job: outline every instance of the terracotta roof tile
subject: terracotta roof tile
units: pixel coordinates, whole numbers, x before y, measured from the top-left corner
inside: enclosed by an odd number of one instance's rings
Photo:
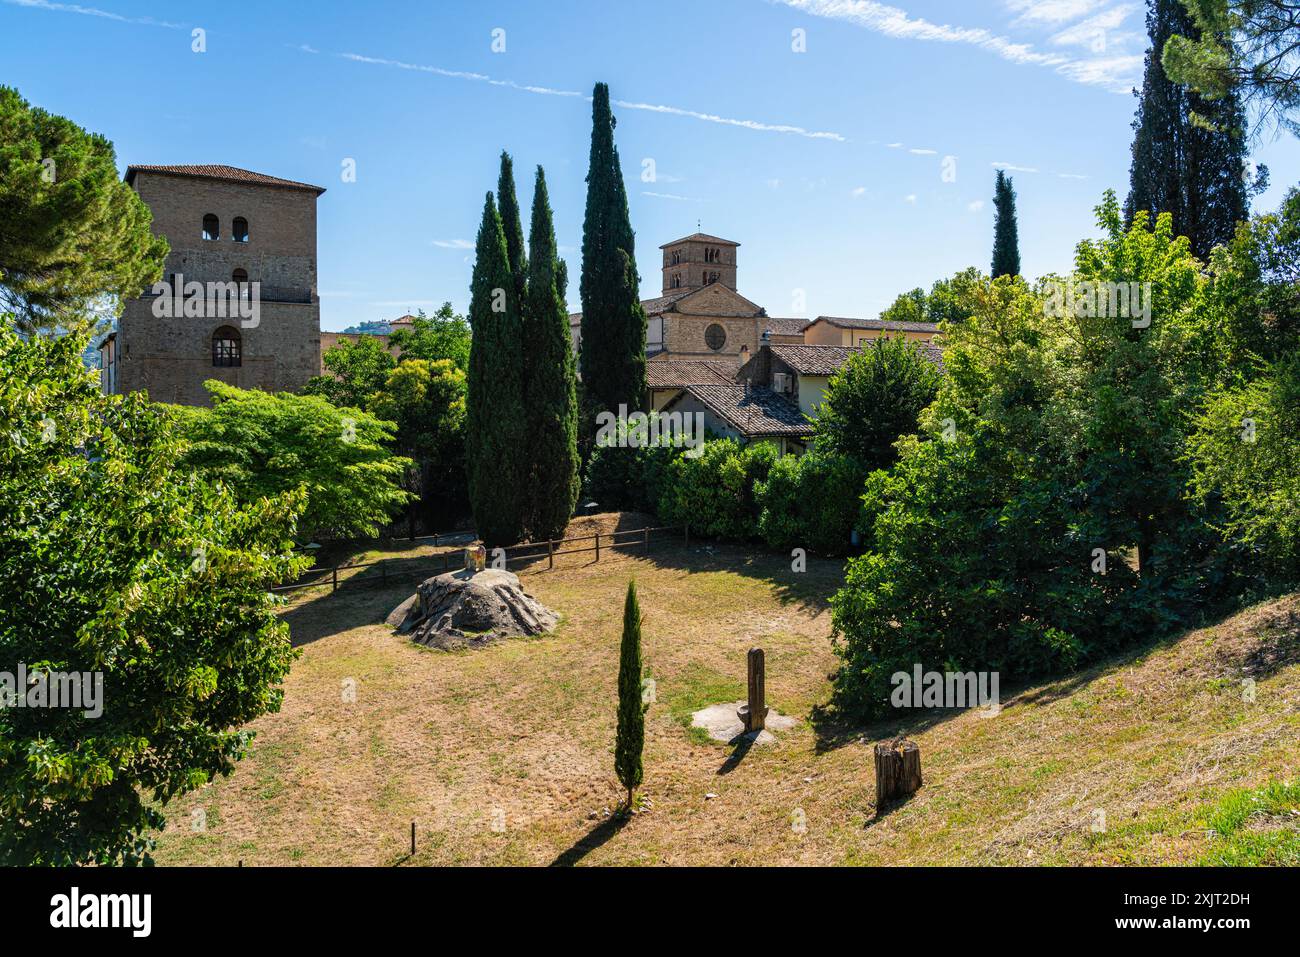
[[[766,388],[740,385],[689,385],[685,391],[743,435],[750,438],[770,436],[806,436],[812,434],[812,426],[794,402]]]
[[[142,172],[207,179],[212,179],[258,185],[275,186],[323,193],[325,189],[321,187],[271,176],[226,165],[198,164],[200,165],[128,165],[125,179],[130,184],[136,173]]]
[[[841,328],[912,332],[927,332],[938,334],[938,324],[929,322],[909,322],[889,321],[878,319],[865,319],[825,316],[819,316],[815,321]]]

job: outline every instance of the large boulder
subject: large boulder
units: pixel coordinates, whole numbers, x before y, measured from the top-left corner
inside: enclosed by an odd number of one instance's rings
[[[550,632],[558,622],[558,616],[523,590],[516,575],[503,570],[489,569],[475,572],[464,570],[429,578],[418,586],[416,594],[393,610],[387,620],[401,634],[408,634],[416,643],[445,650],[479,646],[508,637],[532,636]]]

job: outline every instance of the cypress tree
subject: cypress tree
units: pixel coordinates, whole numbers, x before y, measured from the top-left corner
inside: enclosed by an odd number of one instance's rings
[[[994,203],[995,209],[995,234],[991,270],[992,277],[1020,275],[1020,256],[1018,246],[1018,232],[1015,203],[1016,195],[1012,186],[1012,179],[999,169],[996,177]]]
[[[1247,218],[1249,206],[1243,172],[1247,156],[1242,108],[1234,91],[1212,101],[1176,84],[1167,76],[1161,58],[1166,43],[1175,34],[1195,40],[1200,38],[1199,28],[1181,0],[1149,0],[1146,24],[1152,45],[1146,55],[1144,81],[1135,118],[1129,193],[1125,206],[1125,219],[1130,226],[1137,211],[1170,212],[1176,234],[1188,236],[1194,253],[1205,261],[1213,246],[1230,241],[1238,223]]]
[[[551,208],[542,166],[538,166],[531,215],[528,278],[523,326],[526,369],[524,403],[531,469],[528,529],[533,540],[560,538],[573,512],[580,489],[580,466],[577,448],[577,411],[575,362],[571,346],[568,317],[561,284],[568,278],[557,255]]]
[[[523,365],[519,304],[508,263],[506,239],[493,196],[488,192],[478,237],[471,289],[470,320],[472,336],[467,386],[466,432],[466,467],[470,502],[479,536],[490,546],[515,544],[522,538],[526,506],[526,471],[521,467],[526,455],[522,395]]]
[[[644,741],[644,717],[646,708],[642,700],[641,618],[635,583],[630,581],[625,601],[618,682],[618,717],[615,760],[616,772],[620,781],[627,790],[627,810],[632,811],[635,788],[643,782],[642,756]]]
[[[582,434],[586,445],[595,434],[595,416],[604,410],[617,414],[620,404],[632,410],[642,408],[645,400],[645,361],[646,317],[639,300],[639,279],[635,263],[634,234],[631,227],[624,181],[614,138],[615,120],[611,111],[607,84],[597,83],[593,94],[593,120],[583,238],[583,257],[580,284],[582,319],[581,375],[586,406],[583,411]]]
[[[508,267],[515,280],[515,286],[520,302],[523,302],[527,273],[527,267],[520,207],[517,198],[513,172],[512,157],[503,149],[500,159],[500,169],[497,194],[499,210],[506,242]]]

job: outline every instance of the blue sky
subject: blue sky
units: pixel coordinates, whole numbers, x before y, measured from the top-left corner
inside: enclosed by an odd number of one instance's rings
[[[530,205],[534,167],[544,165],[575,310],[593,83],[610,83],[645,297],[661,289],[659,245],[698,228],[740,242],[738,288],[772,315],[875,315],[899,293],[973,264],[987,271],[991,245],[993,168],[1005,164],[1018,190],[1023,271],[1032,276],[1069,267],[1075,242],[1094,232],[1092,210],[1107,187],[1126,193],[1133,98],[1147,39],[1138,0],[900,0],[898,5],[852,0],[712,0],[704,4],[516,0],[371,3],[93,1],[81,5],[29,0],[0,0],[0,84],[115,141],[120,164],[223,163],[325,186],[319,205],[319,281],[325,330],[468,299],[472,248],[485,191],[495,188],[499,150],[513,153],[524,210]],[[1254,208],[1270,210],[1300,177],[1300,144],[1287,135],[1259,143],[1254,158],[1270,165],[1273,185]],[[206,31],[206,53],[192,52],[194,27]],[[346,159],[356,162],[356,183],[341,181]],[[494,30],[504,30],[504,51],[493,52]]]

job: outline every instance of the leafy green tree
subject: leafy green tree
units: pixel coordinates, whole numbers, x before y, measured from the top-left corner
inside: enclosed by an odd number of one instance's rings
[[[936,396],[942,375],[935,364],[924,356],[917,345],[900,336],[875,339],[853,354],[830,381],[813,425],[815,447],[823,453],[847,457],[857,462],[862,473],[889,466],[895,459],[893,444],[901,436],[916,431],[919,414]]]
[[[298,489],[307,491],[299,526],[303,535],[373,536],[411,496],[400,487],[411,460],[391,454],[387,447],[393,439],[393,425],[357,408],[337,408],[319,396],[243,390],[212,379],[204,384],[214,400],[211,408],[171,407],[190,444],[182,463],[208,481],[223,483],[240,503],[253,503]]]
[[[372,397],[369,409],[378,418],[396,423],[394,446],[398,453],[413,460],[418,474],[419,508],[432,529],[445,526],[467,502],[465,486],[464,431],[466,408],[466,375],[449,360],[405,359],[390,373],[381,390]]]
[[[1243,559],[1283,587],[1292,588],[1300,581],[1300,352],[1293,352],[1244,386],[1226,388],[1213,394],[1197,418],[1189,446],[1193,469],[1191,489],[1201,503],[1222,502],[1225,514],[1219,529],[1229,541],[1239,541],[1249,549]]]
[[[444,302],[433,316],[427,316],[421,309],[414,318],[411,329],[399,329],[390,334],[388,343],[398,349],[402,359],[421,359],[431,362],[448,359],[464,372],[468,372],[471,343],[470,326],[463,316],[455,313],[450,302]]]
[[[1192,252],[1205,262],[1213,246],[1231,241],[1238,224],[1248,217],[1248,196],[1244,176],[1247,158],[1242,110],[1235,93],[1229,91],[1213,101],[1177,84],[1167,76],[1160,56],[1172,35],[1199,38],[1200,32],[1181,0],[1149,0],[1147,27],[1152,44],[1147,54],[1143,86],[1134,123],[1129,195],[1125,205],[1125,223],[1132,225],[1139,210],[1171,214],[1176,233],[1189,237]]]
[[[950,278],[937,280],[932,286],[926,301],[926,319],[934,323],[963,321],[971,314],[974,308],[972,301],[973,291],[984,279],[976,267],[969,267]]]
[[[536,176],[531,223],[526,307],[523,323],[523,350],[525,358],[524,407],[527,418],[526,432],[530,438],[530,477],[527,484],[531,494],[527,527],[533,540],[560,538],[574,510],[580,488],[580,463],[577,447],[577,400],[574,361],[570,338],[567,308],[563,302],[555,237],[544,173],[539,165]]]
[[[527,458],[529,453],[522,396],[524,365],[520,308],[508,262],[506,240],[491,192],[487,194],[477,241],[471,292],[470,319],[473,335],[467,386],[466,445],[468,489],[470,502],[479,536],[490,546],[515,544],[524,537],[529,497]]]
[[[899,295],[894,302],[881,313],[880,320],[895,322],[928,322],[927,309],[927,296],[924,289],[918,287],[910,291]]]
[[[1275,125],[1300,136],[1300,40],[1300,4],[1291,0],[1182,0],[1196,28],[1195,33],[1175,33],[1168,38],[1162,51],[1162,63],[1167,76],[1215,102],[1234,94],[1240,98],[1243,109],[1257,111],[1260,127]]]
[[[1018,232],[1016,210],[1016,198],[1011,177],[1006,176],[1004,170],[998,169],[996,176],[994,201],[995,215],[995,232],[991,270],[992,277],[1013,276],[1020,274],[1020,255],[1018,247]]]
[[[639,280],[635,260],[634,241],[620,161],[614,141],[615,120],[610,109],[608,85],[597,82],[593,96],[593,121],[583,239],[583,258],[580,285],[582,308],[580,365],[586,403],[582,429],[588,447],[595,432],[597,414],[606,411],[617,414],[621,405],[633,411],[643,407],[646,397],[645,372],[646,317],[639,300]]]
[[[301,490],[244,505],[182,464],[180,444],[163,408],[141,395],[103,396],[81,365],[87,334],[20,340],[5,320],[0,331],[0,564],[0,671],[15,673],[20,662],[53,689],[59,673],[99,673],[103,688],[85,708],[0,707],[0,862],[11,865],[147,864],[165,804],[231,771],[253,737],[242,726],[281,705],[281,683],[295,654],[268,587],[299,575],[310,562],[293,552],[295,522],[305,501]]]
[[[643,667],[641,645],[641,617],[635,583],[629,582],[624,609],[618,680],[618,716],[615,752],[615,767],[618,778],[627,791],[627,811],[632,811],[635,790],[643,781],[643,755],[645,732],[645,714],[648,707],[643,698]]]
[[[304,388],[305,394],[322,396],[335,406],[367,409],[372,396],[380,391],[396,364],[396,360],[379,337],[360,335],[353,339],[342,339],[334,346],[323,353],[322,362],[328,374],[312,377]]]
[[[116,314],[122,300],[136,296],[161,277],[168,246],[164,239],[151,234],[151,213],[136,192],[119,179],[113,145],[104,136],[89,133],[65,118],[31,106],[12,88],[0,86],[0,306],[13,313],[19,326],[28,329],[67,326],[94,306]]]

